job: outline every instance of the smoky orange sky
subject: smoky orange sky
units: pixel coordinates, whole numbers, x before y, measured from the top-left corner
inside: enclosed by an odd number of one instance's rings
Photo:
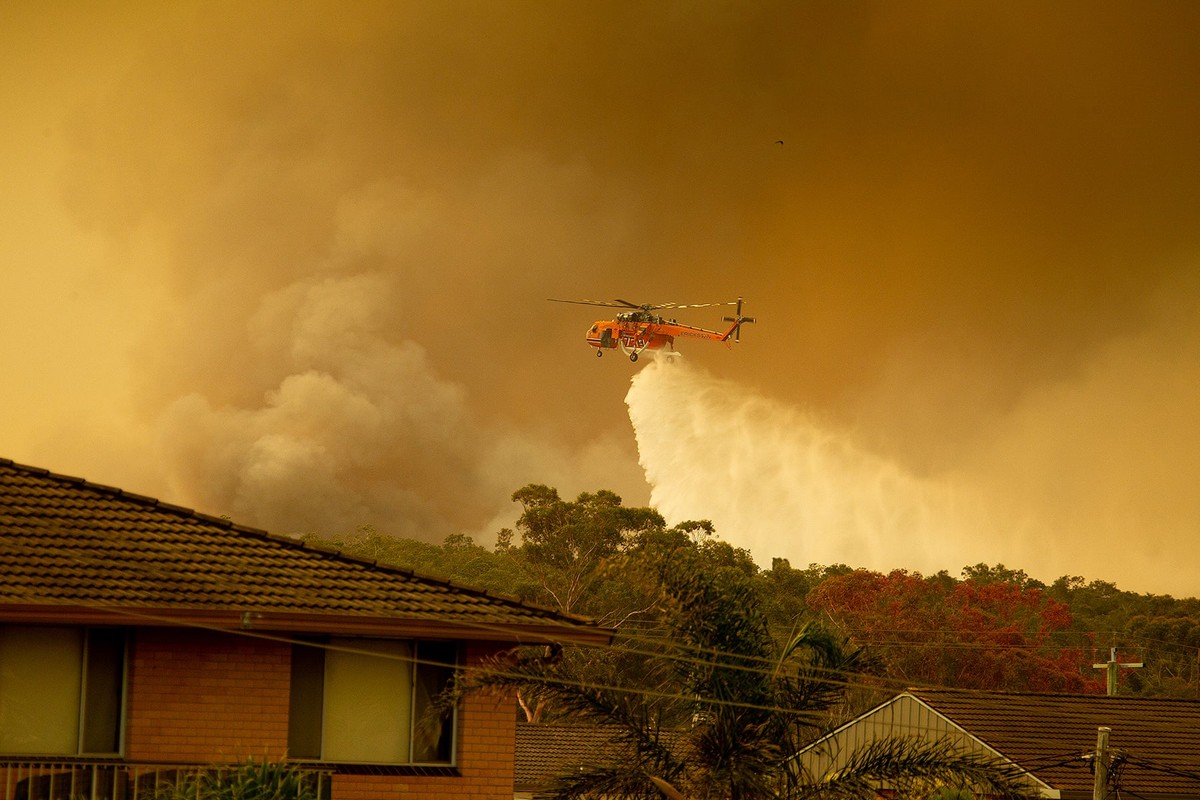
[[[136,491],[282,533],[349,533],[359,526],[436,541],[461,530],[485,540],[516,514],[508,495],[529,481],[555,485],[566,495],[605,487],[678,518],[714,517],[722,536],[757,557],[958,572],[965,563],[1002,561],[1045,580],[1072,573],[1137,590],[1196,596],[1200,573],[1200,9],[1192,2],[413,2],[0,4],[0,375],[0,456]],[[678,368],[595,355],[582,340],[593,310],[545,302],[548,297],[699,303],[743,297],[758,321],[735,348],[686,341]],[[929,527],[906,522],[927,502],[975,509]],[[720,315],[701,308],[684,321],[717,328]]]

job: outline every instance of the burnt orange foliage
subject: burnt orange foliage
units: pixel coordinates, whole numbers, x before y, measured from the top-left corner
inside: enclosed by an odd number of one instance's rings
[[[957,581],[945,574],[929,577],[900,570],[888,574],[860,570],[825,580],[807,599],[811,608],[825,614],[858,644],[865,645],[885,662],[888,676],[910,684],[998,690],[1060,692],[1103,692],[1103,685],[1093,676],[1081,650],[1057,645],[1054,634],[1068,629],[1072,619],[1067,606],[1047,596],[1042,590],[1010,583],[984,583],[971,580]]]

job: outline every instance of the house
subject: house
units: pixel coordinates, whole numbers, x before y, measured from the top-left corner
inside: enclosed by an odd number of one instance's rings
[[[553,785],[557,779],[569,776],[585,767],[613,764],[626,757],[627,750],[622,738],[623,729],[614,725],[551,723],[518,723],[516,733],[516,756],[514,790],[514,800],[529,800]],[[660,741],[673,750],[686,746],[686,731],[665,730],[660,732]]]
[[[889,736],[949,740],[964,750],[1010,761],[1023,769],[1043,796],[1063,800],[1091,800],[1096,783],[1093,771],[1100,727],[1109,727],[1108,754],[1111,767],[1107,788],[1109,794],[1148,800],[1178,800],[1200,798],[1200,701],[1120,696],[1008,693],[942,689],[909,689],[814,742],[797,756],[800,765],[814,781],[840,768],[851,750]]]
[[[515,707],[510,698],[472,695],[446,713],[433,700],[457,671],[479,669],[487,658],[519,644],[554,642],[606,645],[612,633],[586,620],[325,550],[127,492],[0,459],[0,800],[133,800],[159,777],[236,761],[285,759],[316,774],[322,795],[344,800],[383,798],[511,798],[514,778]]]
[[[602,726],[592,725],[518,723],[516,733],[514,800],[529,800],[539,791],[551,785],[555,779],[576,772],[583,766],[606,762],[617,757],[616,732]]]

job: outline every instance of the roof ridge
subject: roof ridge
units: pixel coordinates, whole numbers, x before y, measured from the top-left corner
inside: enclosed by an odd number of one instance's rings
[[[345,553],[341,548],[321,546],[301,539],[292,539],[292,543],[302,548],[307,548],[319,554],[336,557],[349,562],[365,564],[382,571],[401,574],[415,579],[480,596],[530,609],[543,611],[572,621],[599,626],[598,622],[591,618],[555,609],[536,603],[522,600],[514,595],[494,591],[467,584],[457,583],[446,576],[437,576],[421,572],[396,564],[374,560]]]
[[[191,517],[223,527],[264,538],[285,541],[289,538],[278,534],[273,534],[266,530],[234,522],[231,518],[205,513],[189,507],[168,502],[152,496],[134,492],[106,484],[98,483],[87,479],[21,463],[5,458],[0,458],[0,467],[8,467],[42,477],[65,482],[104,494],[108,494],[158,509]]]
[[[965,697],[978,696],[988,696],[1018,698],[1023,697],[1099,701],[1105,702],[1124,701],[1146,702],[1153,701],[1194,704],[1200,706],[1200,699],[1195,698],[1131,695],[1114,695],[1060,692],[1044,692],[994,689],[973,689],[957,687],[908,687],[902,691],[919,696],[923,694],[957,694]]]

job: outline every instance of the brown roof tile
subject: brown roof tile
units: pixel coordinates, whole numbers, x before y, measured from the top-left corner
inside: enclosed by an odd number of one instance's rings
[[[0,459],[0,613],[19,607],[67,607],[135,613],[238,613],[248,619],[317,618],[409,620],[449,624],[475,632],[470,638],[510,639],[521,630],[540,629],[542,638],[559,634],[565,639],[606,639],[608,634],[586,620],[526,604],[510,598],[354,558],[131,493]]]
[[[623,729],[613,725],[595,725],[540,723],[523,723],[517,725],[515,761],[515,786],[522,789],[543,788],[550,785],[555,779],[578,773],[581,768],[609,765],[627,757],[628,750],[623,739]],[[661,742],[671,749],[682,748],[686,737],[683,731],[665,730],[660,732]]]
[[[1200,796],[1200,701],[1145,697],[984,692],[941,689],[913,689],[908,692],[1058,790],[1090,792],[1094,781],[1089,762],[1080,756],[1095,751],[1098,727],[1110,727],[1109,749],[1122,759],[1116,774],[1116,787],[1132,796],[1155,794]]]

